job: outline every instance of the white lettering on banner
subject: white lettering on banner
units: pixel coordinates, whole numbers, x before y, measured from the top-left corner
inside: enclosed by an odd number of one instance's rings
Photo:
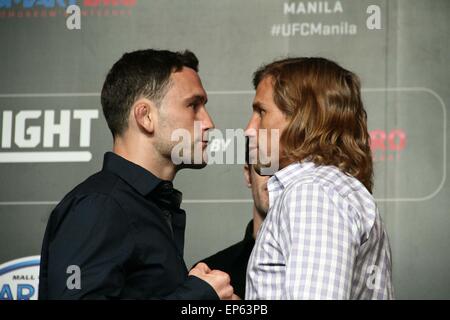
[[[9,126],[8,128],[8,123],[12,123],[12,111],[4,111],[3,114],[2,134],[2,147],[5,148],[10,148],[11,146],[11,130],[7,130],[11,127]]]
[[[282,36],[282,37],[301,36],[328,36],[351,35],[357,35],[357,26],[346,21],[343,21],[338,24],[326,24],[309,22],[297,23],[286,23],[276,24],[272,25],[271,30],[271,35],[275,37]]]
[[[53,139],[54,135],[60,135],[59,147],[69,147],[70,131],[70,110],[62,110],[60,114],[61,114],[61,121],[59,125],[55,124],[54,121],[55,115],[55,111],[51,110],[47,110],[44,114],[45,114],[44,119],[44,136],[43,147],[53,147]]]
[[[39,144],[40,140],[40,133],[41,135],[40,127],[32,126],[25,130],[25,121],[28,119],[38,119],[41,115],[41,111],[21,111],[16,115],[15,136],[15,142],[18,147],[25,148],[34,148]],[[9,127],[13,127],[11,123],[8,123]],[[26,135],[30,136],[27,140]]]
[[[337,1],[331,4],[327,1],[308,1],[306,2],[285,2],[283,11],[285,15],[292,14],[320,14],[324,13],[326,14],[339,13],[343,13],[343,8],[341,2]]]
[[[98,119],[98,110],[74,110],[74,119],[79,119],[80,121],[80,147],[89,147],[90,145],[91,120],[96,119]]]
[[[316,36],[355,36],[361,28],[356,21],[340,20],[344,11],[341,1],[287,1],[282,3],[282,14],[286,16],[292,16],[295,20],[295,16],[302,17],[302,21],[292,21],[279,23],[275,23],[270,26],[270,35],[274,37],[288,37],[299,36],[303,37]],[[378,5],[369,5],[365,10],[369,15],[366,20],[366,28],[369,30],[381,30],[381,7]],[[320,17],[327,15],[327,21],[320,21]],[[330,19],[332,15],[336,16],[338,20]],[[313,21],[305,21],[309,15]]]
[[[99,118],[99,112],[95,109],[78,109],[73,111],[69,110],[23,110],[19,111],[14,115],[13,110],[6,110],[2,112],[1,131],[1,149],[10,149],[15,146],[21,149],[28,149],[27,152],[22,151],[6,152],[3,150],[0,153],[0,163],[51,162],[83,162],[90,161],[93,155],[88,151],[65,151],[55,150],[47,151],[44,149],[55,148],[67,148],[71,147],[71,143],[70,138],[72,121],[79,121],[79,145],[76,147],[85,148],[90,147],[91,141],[91,125],[93,120]],[[35,151],[28,150],[37,147],[42,143],[43,150]],[[59,137],[59,144],[55,146],[54,136]],[[59,117],[59,122],[55,121],[57,112]],[[43,118],[43,124],[36,124],[36,122],[42,121]]]

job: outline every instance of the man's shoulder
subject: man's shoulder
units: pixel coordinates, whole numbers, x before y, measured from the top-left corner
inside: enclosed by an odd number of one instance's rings
[[[376,203],[373,196],[358,179],[343,172],[335,166],[317,166],[312,170],[295,180],[289,185],[284,190],[280,200],[284,205],[289,204],[297,205],[303,201],[309,202],[309,206],[322,207],[325,198],[344,214],[344,213],[360,226],[360,231],[365,233],[369,232],[375,222],[376,217],[379,215]],[[326,211],[331,213],[333,211]]]
[[[67,193],[54,209],[53,212],[63,212],[74,209],[74,207],[81,207],[86,206],[94,208],[96,206],[104,208],[109,204],[114,203],[114,191],[120,183],[120,178],[119,178],[113,174],[106,171],[100,171],[90,176]]]
[[[316,166],[296,177],[296,179],[292,179],[291,183],[287,185],[284,191],[285,195],[307,188],[315,187],[325,193],[330,194],[334,193],[340,197],[346,199],[350,194],[361,193],[370,198],[370,194],[358,179],[343,172],[337,167],[330,165],[323,165],[319,166]]]
[[[79,184],[67,194],[57,205],[52,211],[49,218],[47,228],[49,233],[50,241],[55,238],[57,234],[72,233],[77,236],[81,232],[77,232],[73,230],[89,230],[95,227],[101,227],[101,229],[118,230],[129,228],[129,218],[114,196],[114,191],[119,179],[110,173],[98,172]]]
[[[70,191],[66,195],[61,202],[62,202],[73,197],[101,195],[105,196],[109,196],[112,194],[113,190],[117,188],[117,184],[120,184],[120,178],[112,173],[102,170],[90,176],[76,186]]]
[[[107,171],[103,170],[92,175],[87,178],[82,182],[75,187],[69,194],[98,194],[109,195],[116,186],[116,185],[120,180],[120,178],[112,173]]]

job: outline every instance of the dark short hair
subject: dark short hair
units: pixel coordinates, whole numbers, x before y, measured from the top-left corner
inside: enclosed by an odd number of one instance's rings
[[[360,89],[360,81],[357,75],[343,68],[333,61],[317,57],[300,57],[276,61],[262,67],[255,72],[253,82],[255,89],[263,79],[270,78],[273,85],[273,99],[278,108],[289,118],[289,123],[281,134],[280,141],[283,146],[280,163],[287,164],[308,159],[318,165],[334,165],[344,172],[356,178],[371,192],[373,184],[373,170],[372,155],[370,147],[370,137],[367,126],[367,115],[363,105]]]
[[[145,97],[159,105],[159,104],[166,93],[170,83],[170,75],[174,72],[180,71],[184,66],[193,69],[198,72],[198,60],[194,53],[187,50],[183,52],[173,52],[165,50],[158,50],[148,49],[125,53],[112,67],[108,73],[104,82],[101,94],[101,102],[105,118],[112,133],[113,137],[122,134],[128,125],[128,119],[131,107],[135,101],[141,97]]]

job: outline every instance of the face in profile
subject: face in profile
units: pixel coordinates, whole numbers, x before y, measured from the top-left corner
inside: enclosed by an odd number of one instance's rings
[[[177,147],[177,156],[185,160],[178,167],[200,168],[206,166],[205,152],[208,142],[207,131],[215,127],[206,109],[207,95],[203,87],[200,79],[196,71],[190,68],[184,67],[181,71],[172,73],[168,90],[161,102],[158,113],[159,117],[158,126],[155,131],[158,136],[156,144],[158,149],[164,157],[169,158],[174,162],[172,151]]]
[[[253,112],[245,132],[247,136],[253,137],[256,141],[256,150],[249,150],[255,157],[257,154],[257,160],[255,166],[255,171],[262,173],[260,168],[270,166],[272,161],[279,158],[280,146],[280,137],[282,132],[288,123],[287,117],[276,105],[273,98],[273,85],[271,77],[266,77],[258,84],[253,103]],[[270,162],[262,161],[264,155],[270,158]]]
[[[269,196],[267,186],[267,182],[271,176],[262,176],[258,174],[255,170],[253,165],[247,165],[247,163],[244,167],[244,174],[248,187],[251,188],[254,204],[256,209],[263,219],[266,216],[269,208]]]

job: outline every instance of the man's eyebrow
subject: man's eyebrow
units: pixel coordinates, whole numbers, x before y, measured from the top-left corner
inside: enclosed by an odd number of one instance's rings
[[[206,104],[208,101],[207,97],[199,94],[200,95],[194,95],[187,98],[184,100],[188,103],[197,103]]]

